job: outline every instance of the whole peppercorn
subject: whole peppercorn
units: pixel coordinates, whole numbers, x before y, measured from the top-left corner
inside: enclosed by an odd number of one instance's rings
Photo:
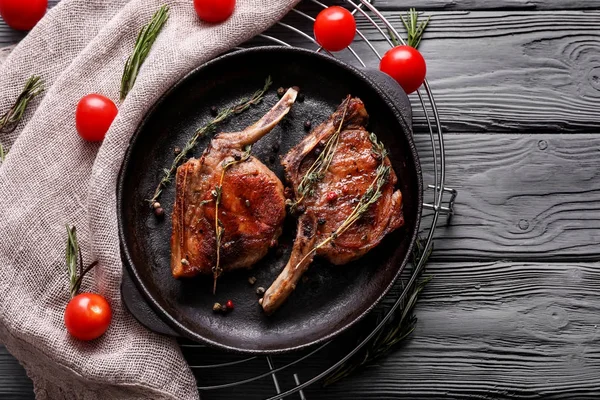
[[[174,153],[175,155],[179,155],[181,152],[182,151],[180,147],[175,147],[174,149]]]
[[[259,287],[258,289],[257,287],[256,294],[261,297],[265,294],[266,290],[265,291],[264,287]]]
[[[164,217],[165,212],[163,208],[161,207],[154,209],[154,213],[157,218],[161,218]]]
[[[218,114],[218,108],[216,106],[212,106],[210,109],[210,112],[212,116],[217,116]]]
[[[277,94],[280,98],[281,97],[285,94],[285,89],[283,87],[279,87],[277,90]]]
[[[228,300],[225,305],[228,310],[233,310],[234,308],[234,304],[232,300]]]
[[[310,120],[306,120],[304,123],[304,129],[308,131],[309,130],[311,129],[312,124]]]

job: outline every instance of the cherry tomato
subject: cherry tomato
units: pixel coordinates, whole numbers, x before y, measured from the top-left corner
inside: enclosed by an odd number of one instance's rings
[[[194,0],[194,6],[197,14],[203,21],[211,23],[219,23],[226,20],[233,14],[236,2],[235,0]]]
[[[118,112],[116,105],[107,97],[97,94],[89,94],[81,99],[77,105],[76,116],[76,128],[80,136],[84,139],[90,141],[102,141],[110,127]]]
[[[110,306],[104,297],[97,294],[89,293],[84,293],[76,296],[69,302],[65,310],[64,319],[67,330],[71,335],[77,339],[87,341],[96,339],[105,333],[111,321],[112,313]]]
[[[389,75],[397,81],[407,94],[414,92],[423,84],[426,74],[426,64],[424,59],[419,51],[410,46],[402,45],[393,48],[386,52],[380,63],[380,70]]]
[[[314,33],[316,41],[325,49],[329,51],[338,51],[342,50],[350,45],[354,39],[356,32],[356,22],[353,15],[345,8],[338,6],[331,6],[321,11],[317,16],[314,25]]]
[[[48,0],[0,0],[0,15],[11,28],[18,30],[31,30],[42,18],[45,15],[48,4]]]

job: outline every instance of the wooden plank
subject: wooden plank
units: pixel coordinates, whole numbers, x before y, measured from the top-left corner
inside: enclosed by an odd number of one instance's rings
[[[501,0],[497,1],[475,0],[411,0],[407,1],[389,0],[375,0],[374,3],[380,10],[406,10],[413,7],[419,10],[502,10],[526,10],[530,11],[539,10],[592,10],[600,8],[600,1],[596,0]]]
[[[307,391],[307,399],[423,399],[455,398],[518,399],[598,398],[600,394],[600,352],[596,351],[600,306],[600,264],[573,263],[559,264],[493,262],[489,263],[433,263],[428,268],[428,274],[435,275],[418,304],[417,313],[419,320],[416,331],[407,343],[373,365],[348,379],[325,389],[316,384]],[[263,358],[253,361],[240,368],[198,370],[199,384],[203,385],[249,377],[267,370]],[[307,360],[278,375],[282,388],[292,388],[291,375],[296,371],[305,380],[340,358],[339,352]],[[203,399],[234,398],[260,399],[275,393],[271,383],[267,378],[257,384],[205,394]],[[212,355],[211,351],[186,348],[185,352],[192,365],[210,362],[240,360],[236,355]],[[278,356],[273,359],[277,366],[282,366],[291,357]],[[354,343],[346,343],[342,353],[352,347]]]
[[[539,10],[594,10],[600,8],[600,0],[500,0],[492,2],[485,0],[412,0],[407,1],[391,0],[373,0],[373,4],[380,10],[406,10],[413,7],[422,10],[440,10],[444,11],[467,10],[526,10],[530,11]],[[49,0],[49,9],[58,4],[60,0]],[[345,4],[344,0],[334,0],[327,4],[334,3]]]
[[[600,99],[600,72],[597,55],[600,51],[600,12],[554,12],[434,12],[427,32],[420,48],[428,64],[428,79],[435,95],[444,129],[455,132],[480,132],[484,131],[503,132],[596,132],[600,122],[597,104]],[[390,47],[380,33],[364,18],[358,18],[358,29],[369,39],[381,55]],[[371,68],[377,68],[378,62],[364,42],[359,40],[352,46]],[[301,37],[279,25],[269,32],[296,45],[304,45]],[[288,21],[310,33],[311,23],[297,15],[290,15]],[[400,12],[384,12],[394,26],[401,28]],[[419,130],[424,131],[424,118],[417,112],[416,119]],[[346,60],[353,60],[352,54],[341,52],[340,56]]]
[[[598,241],[598,165],[594,159],[600,144],[594,135],[550,135],[551,130],[594,132],[599,123],[591,108],[597,101],[594,56],[598,51],[597,13],[450,13],[436,13],[422,49],[429,62],[431,82],[449,132],[520,131],[539,135],[451,135],[447,138],[448,183],[461,190],[453,227],[438,231],[435,256],[457,259],[486,258],[538,259],[546,254],[548,259],[577,258],[598,259],[593,247]],[[436,276],[419,308],[420,325],[415,336],[405,348],[344,383],[321,391],[318,385],[310,389],[308,398],[439,398],[443,397],[480,398],[598,398],[598,359],[592,347],[598,305],[595,299],[598,264],[552,265],[512,263],[484,264],[447,263],[429,267]],[[27,380],[21,367],[0,349],[0,379],[0,398],[10,398],[14,380]],[[231,389],[232,396],[223,397],[220,391],[203,398],[259,398],[273,393],[269,379],[260,381],[253,389]],[[15,390],[16,398],[34,398],[26,382]],[[311,368],[299,369],[301,378],[310,377]],[[369,50],[359,45],[356,49],[364,59]],[[395,26],[399,26],[398,12],[390,13]],[[0,46],[6,43],[4,30],[0,27]],[[553,2],[528,2],[542,8]],[[426,145],[425,137],[418,135],[420,149]],[[426,171],[432,160],[422,156]],[[386,45],[381,40],[375,44],[381,51]],[[466,1],[458,4],[486,4]]]
[[[442,226],[437,230],[434,257],[441,259],[472,260],[485,259],[543,260],[572,259],[600,260],[600,254],[600,164],[600,136],[591,134],[558,135],[554,134],[520,135],[501,134],[497,135],[458,134],[446,136],[447,185],[459,190],[455,216],[450,227]],[[433,162],[429,138],[424,135],[416,135],[424,173],[424,183],[434,183],[431,175]],[[432,201],[430,190],[426,200]]]
[[[16,44],[25,37],[26,33],[13,30],[6,25],[4,21],[0,19],[0,47],[10,46]]]
[[[486,137],[476,134],[448,136],[448,185],[457,187],[461,192],[453,227],[440,231],[436,255],[464,260],[495,257],[515,259],[560,258],[581,257],[594,260],[598,259],[597,241],[600,237],[598,229],[598,183],[596,155],[598,142],[594,135],[555,136],[551,134],[526,136],[500,135]],[[510,100],[516,85],[498,84],[494,95],[484,94],[489,98],[481,105],[460,94],[456,95],[447,90],[435,91],[447,131],[489,125],[509,127],[512,131],[525,129],[533,133],[552,131],[560,126],[578,127],[582,130],[597,128],[599,115],[594,97],[585,95],[585,90],[577,91],[582,100],[575,104],[566,103],[557,91],[565,89],[538,82],[530,99],[523,98],[521,103],[517,105],[517,98]],[[425,171],[433,161],[424,156],[423,164]],[[546,149],[540,149],[541,141],[545,142]],[[557,85],[560,80],[547,81]],[[423,149],[427,147],[426,140],[422,145]],[[546,93],[547,99],[543,98],[542,91]],[[469,87],[467,91],[477,90]]]
[[[352,378],[319,393],[319,399],[405,398],[410,399],[462,398],[493,399],[555,399],[562,398],[597,399],[600,395],[600,354],[597,350],[600,299],[597,295],[600,285],[600,264],[451,263],[430,265],[428,272],[436,276],[426,290],[417,310],[419,321],[415,334],[403,348]]]
[[[33,400],[34,398],[32,384],[21,365],[12,356],[6,349],[4,346],[0,345],[0,398],[4,400]]]
[[[456,398],[523,399],[540,398],[551,399],[566,398],[591,399],[600,397],[600,352],[596,351],[600,306],[600,263],[534,263],[493,262],[489,263],[432,263],[427,270],[434,278],[424,292],[417,309],[418,323],[416,332],[408,342],[374,365],[333,386],[323,389],[317,384],[307,391],[308,399],[327,399]],[[198,371],[199,384],[206,385],[248,377],[266,370],[264,359],[258,359],[242,367],[228,367],[224,373],[214,369]],[[234,389],[205,393],[202,399],[259,399],[274,394],[271,381],[264,379],[255,384]],[[32,390],[23,383],[15,385],[16,380],[26,379],[13,360],[0,358],[0,366],[7,366],[6,383],[0,382],[0,395],[14,387],[16,394],[24,396]],[[280,381],[286,389],[292,370],[306,380],[325,365],[322,358],[311,359],[279,375]],[[211,362],[205,350],[185,348],[184,352],[192,365]],[[235,359],[232,355],[220,353],[212,361],[227,361]],[[286,357],[274,357],[275,365],[282,366]]]
[[[592,10],[600,8],[600,0],[500,0],[492,2],[485,0],[412,0],[408,1],[390,0],[373,0],[373,4],[380,10],[406,10],[413,7],[422,10],[445,10],[445,11],[458,10],[527,10],[531,11],[536,10]],[[60,0],[49,0],[49,9],[58,4]],[[329,3],[336,3],[343,4],[344,0],[334,0]]]
[[[597,106],[600,96],[600,71],[596,55],[600,50],[600,12],[435,12],[421,49],[428,62],[428,76],[436,98],[444,128],[454,132],[541,132],[546,131],[575,132],[595,132],[600,122]],[[363,18],[359,18],[358,27],[382,55],[388,48],[387,41]],[[282,39],[304,47],[308,45],[300,36],[279,25],[268,32]],[[363,41],[357,41],[354,47],[370,67],[377,68],[377,60]],[[311,22],[294,13],[286,20],[310,33]],[[7,33],[7,28],[0,27],[0,46],[12,43],[22,36]],[[399,12],[385,12],[395,27],[401,27]],[[425,129],[422,113],[416,113],[416,125],[421,132]],[[342,58],[350,60],[353,56],[341,52]]]

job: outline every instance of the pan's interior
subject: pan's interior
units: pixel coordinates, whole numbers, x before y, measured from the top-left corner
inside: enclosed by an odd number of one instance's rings
[[[356,320],[373,306],[394,280],[405,260],[419,220],[420,176],[412,146],[393,109],[371,84],[354,72],[325,57],[302,51],[273,49],[238,53],[221,59],[195,71],[165,96],[152,110],[136,132],[126,156],[119,185],[119,217],[124,258],[148,301],[176,330],[189,337],[233,349],[251,351],[281,351],[305,345],[328,337]],[[403,196],[406,225],[389,235],[378,247],[356,262],[342,266],[333,266],[321,260],[316,260],[285,305],[269,318],[263,314],[255,291],[259,286],[268,287],[288,260],[295,231],[295,220],[288,219],[278,248],[273,250],[251,270],[225,274],[219,281],[217,295],[212,295],[212,279],[208,276],[178,281],[171,276],[170,261],[171,212],[174,199],[174,186],[169,184],[159,201],[166,211],[165,220],[157,221],[145,200],[150,198],[166,167],[171,164],[174,147],[183,147],[196,129],[211,120],[210,106],[222,109],[240,101],[261,87],[269,74],[273,80],[273,86],[262,103],[222,125],[220,131],[237,131],[256,121],[277,101],[276,88],[299,85],[306,99],[295,104],[286,120],[253,146],[253,154],[284,179],[278,159],[307,134],[302,125],[309,119],[315,125],[326,119],[348,93],[363,99],[370,116],[370,128],[388,148]],[[213,303],[229,300],[235,302],[235,310],[226,316],[212,312]],[[210,139],[205,137],[192,154],[198,157]],[[257,277],[256,285],[247,283],[250,276]]]

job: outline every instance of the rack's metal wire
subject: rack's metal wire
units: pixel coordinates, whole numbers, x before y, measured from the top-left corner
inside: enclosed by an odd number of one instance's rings
[[[282,366],[276,367],[271,357],[265,357],[268,368],[266,372],[257,374],[249,378],[223,384],[204,386],[197,386],[201,392],[211,390],[230,388],[247,384],[251,382],[271,376],[276,394],[265,400],[279,400],[298,392],[300,400],[306,400],[304,389],[327,376],[359,351],[381,330],[402,304],[408,292],[415,282],[424,266],[423,259],[416,266],[412,266],[412,273],[401,293],[374,329],[355,347],[344,356],[322,371],[302,383],[298,374],[293,374],[295,387],[282,392],[277,374],[313,356],[323,350],[331,341]],[[433,189],[433,202],[423,204],[424,209],[433,211],[430,227],[426,237],[423,253],[427,253],[432,246],[434,234],[440,215],[447,215],[448,224],[454,212],[453,206],[458,192],[445,186],[446,173],[443,134],[437,107],[429,84],[426,80],[423,86],[424,96],[420,88],[417,92],[417,96],[423,110],[431,142],[431,150],[433,157],[433,184],[428,185],[428,189]],[[371,0],[345,0],[354,15],[367,21],[380,33],[389,46],[394,46],[386,30],[391,32],[404,44],[402,37],[376,7],[371,4]],[[212,369],[244,365],[258,358],[240,356],[239,360],[207,365],[192,365],[191,369]],[[318,47],[315,51],[319,52],[324,51],[318,44],[313,37],[300,29],[284,22],[278,22],[277,26],[293,32],[308,43]],[[378,61],[383,57],[363,32],[357,29],[357,36],[371,49]],[[261,39],[281,45],[291,47],[292,45],[270,34],[265,33],[257,36]],[[353,48],[349,46],[348,51],[362,67],[367,67],[364,61]],[[294,8],[293,13],[313,22],[314,18],[305,12]],[[317,0],[305,0],[323,8],[328,7]],[[203,348],[206,346],[185,344],[181,347]],[[444,205],[444,194],[450,194],[449,200]],[[327,54],[333,57],[334,55],[325,50]]]

